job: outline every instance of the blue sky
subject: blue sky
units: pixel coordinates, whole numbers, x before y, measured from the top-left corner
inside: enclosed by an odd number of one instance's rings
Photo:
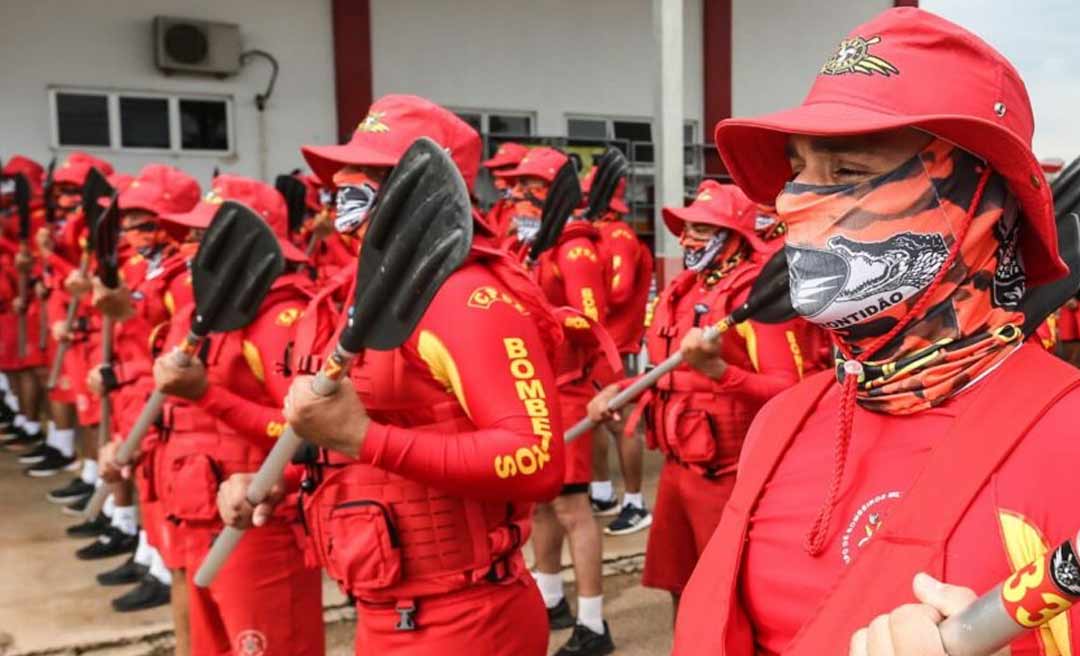
[[[920,7],[938,14],[971,30],[996,48],[1012,61],[1024,80],[1033,104],[1035,119],[1034,149],[1039,158],[1058,157],[1068,162],[1080,155],[1080,53],[1080,2],[1074,0],[920,0]]]

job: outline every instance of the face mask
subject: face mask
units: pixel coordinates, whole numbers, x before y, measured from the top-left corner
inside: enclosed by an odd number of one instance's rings
[[[338,188],[336,196],[336,214],[334,223],[336,231],[347,234],[353,233],[363,225],[375,203],[379,187],[379,183],[364,173],[359,172],[353,173],[340,173],[334,176],[334,183]]]
[[[539,231],[543,207],[546,200],[548,189],[546,185],[533,184],[527,185],[519,183],[512,187],[509,196],[513,204],[512,219],[517,227],[516,232],[518,240],[524,243],[533,243]]]
[[[721,251],[727,241],[728,231],[724,229],[720,229],[713,235],[707,239],[703,239],[690,236],[685,230],[680,238],[680,243],[684,252],[684,267],[688,270],[696,272],[702,271],[710,265]]]
[[[146,258],[158,251],[167,238],[156,222],[152,220],[131,223],[124,226],[122,234],[126,244],[136,252]]]
[[[931,284],[944,264],[955,241],[955,227],[940,206],[942,191],[935,184],[944,184],[953,162],[943,154],[922,152],[889,173],[855,185],[816,186],[789,182],[776,201],[778,214],[788,227],[786,252],[791,278],[791,297],[795,310],[808,320],[830,329],[842,329],[885,317],[897,320],[906,313],[907,304]]]

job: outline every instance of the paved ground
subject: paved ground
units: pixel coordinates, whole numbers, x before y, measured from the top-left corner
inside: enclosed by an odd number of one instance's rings
[[[24,476],[13,455],[0,450],[0,507],[4,520],[0,538],[0,652],[0,656],[106,656],[159,656],[172,653],[171,623],[166,608],[124,615],[113,612],[108,601],[128,588],[106,589],[95,584],[94,575],[121,563],[121,558],[94,562],[77,561],[72,553],[86,542],[66,538],[63,528],[79,520],[62,515],[58,507],[45,501],[45,492],[66,483],[66,477],[36,480]],[[666,654],[670,646],[671,612],[667,594],[639,587],[639,574],[647,533],[617,538],[604,538],[606,612],[619,650],[615,653],[627,656]],[[341,656],[352,655],[352,610],[342,607],[344,599],[329,581],[325,587],[328,655]],[[646,466],[646,497],[653,499],[659,461],[649,456]],[[551,652],[555,651],[569,636],[569,629],[552,635]],[[573,599],[571,569],[564,572]]]

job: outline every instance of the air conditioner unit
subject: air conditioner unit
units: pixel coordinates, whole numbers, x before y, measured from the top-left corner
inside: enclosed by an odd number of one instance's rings
[[[155,62],[158,68],[167,74],[179,73],[211,75],[222,77],[236,74],[240,68],[241,39],[239,26],[235,24],[220,23],[191,19],[157,16],[153,22],[155,45]]]

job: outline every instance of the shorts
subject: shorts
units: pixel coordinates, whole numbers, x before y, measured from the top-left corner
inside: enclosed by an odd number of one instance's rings
[[[392,606],[377,606],[358,604],[355,651],[358,656],[428,656],[432,655],[521,656],[544,656],[547,652],[549,630],[545,606],[531,575],[527,574],[509,584],[481,584],[461,592],[420,599],[416,604],[415,631],[398,631],[400,615]]]
[[[642,585],[681,594],[706,546],[719,522],[725,505],[732,492],[736,478],[734,472],[712,480],[670,460],[663,465],[653,515],[653,520],[648,539]]]
[[[565,466],[564,485],[569,486],[588,485],[592,479],[592,461],[593,453],[592,445],[593,435],[591,431],[579,435],[574,441],[565,444]],[[588,402],[592,397],[579,393],[572,389],[560,389],[560,408],[563,430],[567,429],[586,416],[586,407]]]

